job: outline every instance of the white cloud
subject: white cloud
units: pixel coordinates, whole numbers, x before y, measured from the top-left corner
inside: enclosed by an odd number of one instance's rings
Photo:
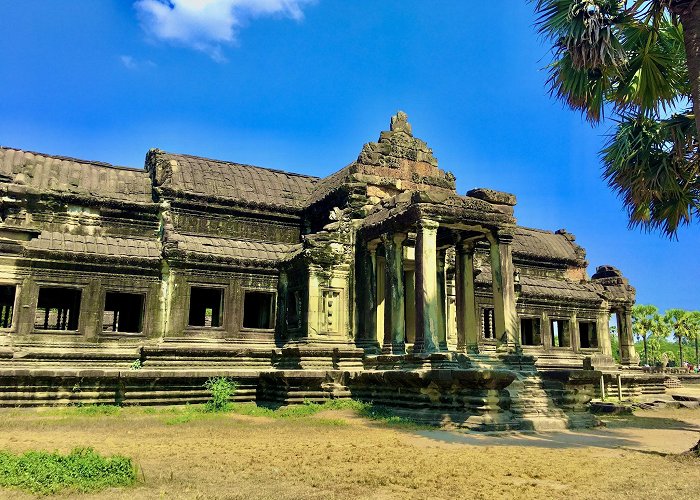
[[[303,17],[302,8],[316,0],[137,0],[134,4],[144,29],[157,38],[174,43],[189,46],[206,53],[219,62],[225,60],[221,46],[235,43],[240,29],[247,20],[257,17],[276,15],[298,20]]]
[[[150,60],[136,60],[133,56],[129,55],[120,55],[119,58],[120,61],[125,68],[129,70],[135,70],[146,67],[154,67],[156,66],[154,62]]]
[[[128,69],[136,69],[137,65],[133,57],[128,55],[120,55],[120,60],[124,66]]]

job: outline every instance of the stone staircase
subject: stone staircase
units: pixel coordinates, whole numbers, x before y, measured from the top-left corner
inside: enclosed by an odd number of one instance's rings
[[[673,389],[682,388],[683,386],[679,378],[675,376],[667,376],[664,382],[664,386],[669,389]]]
[[[595,418],[586,411],[586,404],[590,398],[589,394],[583,395],[566,387],[566,384],[551,379],[538,369],[535,359],[531,356],[500,355],[495,351],[469,355],[473,368],[514,371],[518,377],[506,389],[510,396],[510,408],[511,418],[515,427],[521,430],[559,430],[575,427],[589,427],[595,424]]]

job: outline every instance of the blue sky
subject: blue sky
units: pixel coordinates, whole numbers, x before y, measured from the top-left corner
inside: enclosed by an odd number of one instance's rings
[[[415,134],[430,144],[443,167],[457,175],[459,193],[481,185],[517,194],[516,216],[522,225],[550,229],[567,228],[587,250],[592,267],[609,263],[621,268],[638,290],[638,302],[700,310],[700,259],[700,224],[681,230],[678,242],[627,228],[626,213],[600,177],[599,151],[608,127],[593,128],[549,97],[545,87],[547,48],[534,32],[532,5],[523,1],[512,2],[495,17],[485,2],[338,0],[215,0],[202,11],[202,0],[170,0],[173,9],[158,0],[78,0],[62,2],[0,0],[0,13],[5,27],[0,34],[0,145],[140,167],[150,147],[324,176],[355,160],[364,142],[375,141],[397,109],[407,111]]]

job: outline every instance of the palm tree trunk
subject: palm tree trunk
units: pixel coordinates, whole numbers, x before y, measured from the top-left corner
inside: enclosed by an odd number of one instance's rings
[[[684,30],[684,41],[691,86],[691,91],[693,103],[693,108],[698,135],[700,137],[700,1],[676,0],[679,17]],[[673,3],[671,9],[675,10]],[[680,7],[684,4],[684,8]]]
[[[646,335],[645,335],[642,337],[644,346],[644,352],[645,364],[648,365],[649,365],[648,360],[647,341]]]
[[[682,341],[682,337],[680,336],[678,336],[679,352],[679,360],[680,358],[679,366],[682,367],[683,365],[683,358]]]
[[[700,332],[696,331],[695,336],[695,355],[696,353],[695,364],[696,366],[700,365],[699,348],[699,341],[698,337],[700,336]]]

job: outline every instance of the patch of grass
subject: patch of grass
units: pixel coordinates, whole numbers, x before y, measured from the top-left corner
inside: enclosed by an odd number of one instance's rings
[[[66,417],[73,416],[84,416],[88,417],[97,416],[116,416],[120,414],[122,410],[122,407],[115,405],[98,405],[81,405],[50,409],[46,413],[53,415],[57,415]]]
[[[136,470],[130,458],[119,456],[103,457],[90,448],[77,448],[67,455],[37,451],[30,451],[18,456],[7,451],[0,451],[0,486],[19,488],[33,493],[50,494],[66,490],[72,490],[84,492],[100,490],[109,487],[133,485],[136,480]]]
[[[347,421],[342,419],[322,418],[316,418],[309,421],[312,425],[317,426],[340,427],[344,427],[349,425]]]
[[[358,412],[361,416],[381,423],[388,426],[401,428],[409,430],[429,429],[433,429],[436,427],[430,425],[421,423],[406,417],[398,415],[392,410],[388,408],[375,406],[368,404]]]
[[[211,400],[205,404],[208,412],[224,412],[229,410],[231,404],[230,400],[237,389],[238,386],[236,382],[226,377],[209,378],[204,385],[211,394]]]

